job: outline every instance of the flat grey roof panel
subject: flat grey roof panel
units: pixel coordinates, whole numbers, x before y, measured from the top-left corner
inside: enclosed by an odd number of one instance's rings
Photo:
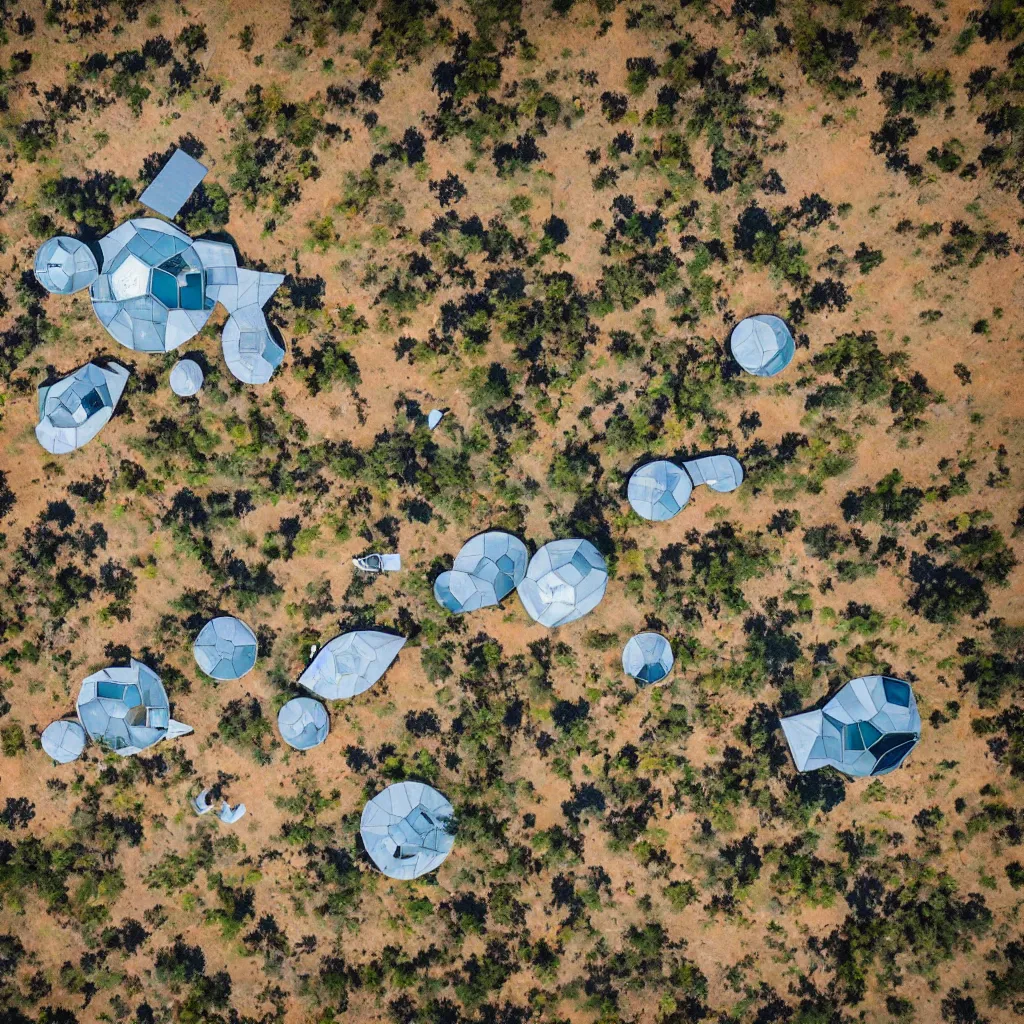
[[[140,200],[143,204],[168,218],[172,218],[177,214],[207,173],[207,168],[186,153],[179,149],[174,152],[162,170],[141,195]]]

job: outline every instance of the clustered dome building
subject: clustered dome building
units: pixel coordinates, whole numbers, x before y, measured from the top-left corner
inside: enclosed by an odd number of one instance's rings
[[[451,613],[462,613],[497,604],[521,583],[525,575],[529,558],[526,546],[519,538],[501,531],[489,531],[470,539],[459,552],[450,571],[440,574],[434,584],[435,599]]]
[[[736,490],[744,479],[743,469],[737,459],[729,455],[710,455],[684,461],[681,466],[669,460],[657,460],[638,467],[631,475],[627,485],[627,498],[631,507],[641,518],[651,521],[662,522],[672,518],[687,505],[694,487],[702,484],[719,493],[727,493]]]
[[[857,678],[845,684],[823,708],[783,718],[781,725],[798,770],[809,771],[830,765],[849,775],[860,777],[886,774],[900,766],[920,740],[921,721],[910,683],[889,677],[877,675]]]

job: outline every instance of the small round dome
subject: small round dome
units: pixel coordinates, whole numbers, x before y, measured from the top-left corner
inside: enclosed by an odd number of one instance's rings
[[[215,679],[226,680],[241,678],[252,669],[256,661],[258,644],[256,636],[248,625],[235,617],[223,616],[211,620],[205,625],[194,643],[193,651],[196,662],[205,673]]]
[[[773,315],[756,315],[741,320],[733,330],[731,338],[732,355],[745,371],[756,376],[769,377],[780,373],[791,361],[795,352],[795,342],[783,319]]]
[[[99,269],[95,256],[84,242],[67,236],[56,236],[43,243],[36,254],[34,266],[35,275],[40,284],[51,293],[67,295],[89,287],[98,277]]]
[[[627,497],[632,508],[642,518],[653,521],[664,521],[673,517],[688,503],[692,490],[692,482],[687,472],[668,460],[659,460],[640,467],[631,475],[627,489]]]
[[[423,783],[400,782],[390,786],[368,802],[361,815],[360,834],[367,852],[378,868],[388,877],[399,880],[409,880],[435,870],[449,855],[456,839],[451,824],[454,814],[453,806],[440,792]]]
[[[320,702],[307,697],[298,697],[287,702],[281,709],[278,715],[278,727],[283,740],[291,747],[301,750],[311,749],[323,743],[329,732],[329,721],[326,709]]]
[[[41,744],[45,753],[55,761],[62,764],[74,761],[82,755],[86,742],[86,732],[77,721],[59,720],[48,725],[41,735]]]
[[[624,671],[642,685],[649,685],[659,682],[669,674],[674,663],[674,659],[671,646],[666,638],[655,632],[646,632],[635,635],[626,643],[622,656],[622,665]]]
[[[189,397],[198,393],[204,382],[203,372],[198,363],[190,359],[182,359],[175,364],[170,373],[170,385],[173,392],[177,395],[183,397]]]

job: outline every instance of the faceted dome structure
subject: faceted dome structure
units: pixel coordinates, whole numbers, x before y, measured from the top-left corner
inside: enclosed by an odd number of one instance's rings
[[[756,376],[769,377],[780,373],[791,361],[795,352],[795,342],[783,319],[773,315],[756,315],[741,320],[733,330],[731,338],[732,355],[745,371]]]
[[[298,697],[287,702],[280,710],[278,716],[278,727],[283,740],[291,747],[301,750],[308,750],[323,743],[329,732],[329,721],[326,709],[320,702],[308,697]]]
[[[665,637],[653,632],[646,632],[635,635],[626,643],[622,656],[622,665],[624,671],[642,685],[649,685],[659,682],[667,676],[673,667],[674,659],[670,643]]]
[[[132,659],[129,667],[109,667],[91,675],[83,681],[77,703],[77,711],[80,722],[92,740],[124,756],[136,754],[166,737],[173,738],[191,733],[191,727],[171,719],[167,694],[159,677],[145,665]]]
[[[525,577],[518,587],[518,593],[527,612],[535,621],[550,628],[566,624],[582,617],[597,607],[604,595],[608,579],[605,561],[591,542],[579,539],[567,539],[550,542],[537,551],[529,563]]]
[[[88,363],[53,384],[40,387],[38,393],[40,419],[35,429],[36,436],[42,446],[53,454],[66,454],[80,447],[93,438],[110,419],[128,381],[130,371],[112,362],[105,367],[95,363]]]
[[[203,627],[193,646],[195,660],[204,673],[217,680],[228,680],[241,678],[253,668],[257,659],[258,641],[250,627],[236,617],[222,616],[211,620]]]
[[[434,594],[437,601],[451,613],[462,613],[497,604],[520,584],[525,575],[529,556],[525,544],[516,536],[500,531],[490,531],[472,538],[463,546],[454,562],[453,569],[440,575],[434,583]]]
[[[140,218],[123,223],[99,242],[103,257],[103,271],[89,290],[95,312],[110,334],[120,343],[131,349],[144,352],[165,352],[173,350],[197,334],[209,318],[214,306],[214,299],[207,296],[203,262],[189,237],[171,224],[155,218]]]
[[[740,463],[734,457],[726,455],[712,455],[684,462],[684,468],[691,478],[694,485],[706,484],[710,489],[720,493],[727,493],[737,489],[744,479],[744,472]]]
[[[443,795],[428,785],[414,782],[401,782],[390,786],[367,803],[361,816],[360,833],[366,850],[378,868],[388,877],[399,880],[409,880],[434,870],[446,859],[455,842],[449,823],[455,813],[453,807]]]
[[[56,236],[45,241],[37,252],[34,265],[35,276],[41,285],[51,293],[67,295],[89,287],[97,278],[99,270],[96,258],[85,242],[65,236]]]
[[[910,684],[901,680],[877,675],[854,679],[842,687],[822,709],[783,718],[781,724],[798,770],[809,771],[830,765],[849,775],[859,777],[886,774],[901,765],[920,739],[921,720]]]
[[[41,746],[45,753],[55,761],[62,764],[74,761],[82,755],[86,742],[86,733],[78,722],[59,720],[48,725],[41,735]]]
[[[190,359],[183,359],[178,361],[172,369],[170,375],[170,385],[173,392],[180,397],[191,397],[198,393],[204,383],[204,374],[198,363]]]
[[[685,471],[668,460],[659,460],[640,467],[630,477],[627,489],[627,497],[632,508],[642,518],[653,521],[665,521],[676,515],[688,502],[692,489],[692,482]]]
[[[95,314],[114,339],[137,352],[170,352],[197,334],[209,318],[217,301],[230,313],[223,337],[226,362],[235,375],[247,383],[266,383],[283,357],[283,350],[270,335],[262,309],[285,278],[281,275],[239,268],[234,248],[227,243],[193,239],[171,223],[155,218],[137,218],[120,225],[99,241],[103,264],[99,268],[90,250],[81,242],[61,236],[44,241],[36,256],[36,276],[49,291],[65,294],[88,286]],[[168,218],[176,215],[205,176],[206,168],[178,149],[142,195],[140,200]]]
[[[349,699],[365,691],[378,681],[397,656],[407,640],[403,637],[371,630],[359,630],[335,637],[322,648],[298,680],[299,685],[325,699]]]
[[[284,357],[284,351],[271,334],[264,313],[258,305],[237,310],[225,324],[222,337],[224,357],[229,369],[236,378],[250,384],[262,384],[268,382]]]

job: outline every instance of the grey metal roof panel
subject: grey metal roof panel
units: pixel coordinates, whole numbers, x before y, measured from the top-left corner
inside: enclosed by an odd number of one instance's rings
[[[140,200],[143,204],[168,218],[173,219],[208,173],[208,169],[182,150],[177,149],[153,181],[140,196]]]

